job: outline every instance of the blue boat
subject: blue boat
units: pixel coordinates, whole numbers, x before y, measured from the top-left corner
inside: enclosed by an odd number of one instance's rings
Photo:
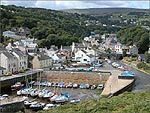
[[[82,83],[81,83],[79,87],[82,89],[87,87],[86,86],[86,85]]]
[[[59,81],[58,86],[62,88],[64,86],[64,82],[60,82]]]
[[[121,73],[121,76],[134,76],[134,73],[132,72],[127,71],[123,73]]]

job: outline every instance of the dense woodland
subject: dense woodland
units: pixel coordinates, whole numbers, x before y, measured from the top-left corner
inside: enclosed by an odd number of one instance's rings
[[[51,44],[52,45],[55,44],[55,45],[60,47],[60,45],[70,45],[73,41],[76,42],[80,42],[81,39],[89,35],[91,31],[93,31],[97,30],[97,32],[101,31],[101,33],[104,32],[112,32],[112,31],[116,32],[118,29],[119,28],[114,29],[111,27],[101,28],[100,30],[100,26],[97,26],[91,25],[87,27],[84,22],[85,20],[89,19],[93,19],[94,17],[82,14],[83,15],[77,14],[72,14],[60,11],[56,11],[48,9],[36,8],[28,8],[13,6],[5,6],[1,5],[1,14],[0,12],[1,20],[0,24],[1,28],[1,35],[2,43],[4,40],[2,36],[2,32],[6,30],[9,30],[14,27],[29,27],[27,28],[31,29],[31,34],[28,36],[32,38],[33,37],[38,39],[39,41],[39,46],[41,47],[45,47],[49,48]]]
[[[118,32],[118,37],[121,43],[125,44],[129,46],[129,45],[133,45],[134,44],[138,47],[139,53],[145,53],[143,52],[148,51],[150,43],[149,36],[150,36],[149,31],[141,27],[137,26],[136,27],[132,27],[126,28],[123,29]]]
[[[131,25],[127,25],[119,23],[120,19],[120,17],[119,16],[119,20],[110,19],[110,17],[115,15],[110,14],[106,15],[100,15],[96,16],[81,14],[73,13],[69,13],[61,11],[57,11],[48,9],[36,8],[28,8],[11,5],[9,6],[5,6],[1,5],[0,14],[1,19],[0,24],[1,28],[0,31],[0,40],[3,44],[6,39],[2,36],[2,31],[10,30],[14,27],[27,27],[31,30],[31,34],[27,35],[29,36],[27,37],[36,38],[40,41],[38,41],[39,47],[45,47],[49,48],[51,45],[55,45],[60,47],[62,45],[71,45],[72,42],[80,42],[85,36],[89,36],[91,31],[96,31],[94,32],[102,34],[105,33],[117,33],[119,30],[119,40],[123,43],[127,44],[128,45],[135,43],[139,47],[140,53],[141,53],[145,52],[148,48],[149,41],[148,40],[148,31],[142,28],[138,27],[132,27],[130,28]],[[85,21],[89,21],[93,24],[90,23],[87,27]],[[92,23],[97,21],[99,22],[98,24],[94,24]],[[107,26],[102,26],[102,24],[107,24]],[[116,26],[112,26],[112,24],[118,25]],[[137,25],[133,25],[131,26],[136,26]],[[118,16],[114,17],[117,18]]]

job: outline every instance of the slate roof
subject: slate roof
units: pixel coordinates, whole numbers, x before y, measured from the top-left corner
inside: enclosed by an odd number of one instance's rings
[[[138,58],[139,57],[144,60],[145,58],[145,54],[138,54]]]
[[[81,50],[82,52],[87,53],[85,50]]]
[[[0,52],[2,52],[7,51],[6,48],[0,47]]]
[[[37,59],[42,60],[47,60],[52,58],[46,55],[41,55],[37,57],[39,58]]]
[[[62,50],[63,49],[70,51],[71,51],[71,47],[69,46],[62,46]]]
[[[20,57],[25,56],[25,54],[21,51],[18,49],[13,49],[13,53],[14,52]]]
[[[95,56],[91,54],[88,54],[90,55],[86,55],[89,56],[91,58]]]
[[[14,57],[11,53],[7,52],[3,52],[3,53],[7,58],[12,59]]]

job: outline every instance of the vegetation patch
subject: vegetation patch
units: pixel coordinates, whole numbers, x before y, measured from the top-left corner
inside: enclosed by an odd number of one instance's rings
[[[57,108],[52,109],[45,111],[39,111],[39,113],[149,113],[150,111],[150,91],[147,91],[143,92],[126,92],[118,96],[113,97],[109,99],[107,98],[95,99],[91,100],[87,100],[74,105],[69,104],[63,105]]]

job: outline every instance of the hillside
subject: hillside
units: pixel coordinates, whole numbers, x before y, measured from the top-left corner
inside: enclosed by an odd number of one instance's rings
[[[105,98],[94,100],[96,99],[84,101],[75,105],[67,104],[68,105],[63,105],[57,108],[51,109],[47,111],[40,111],[37,113],[150,113],[150,91],[145,91],[147,92],[135,92],[137,93],[131,92],[126,92],[118,96],[110,98],[110,99]]]
[[[64,12],[73,13],[83,14],[94,15],[110,14],[117,13],[122,13],[137,12],[143,12],[148,13],[150,10],[150,9],[142,9],[128,8],[90,8],[88,9],[69,9],[63,10]]]
[[[82,24],[88,17],[84,15],[74,14],[64,13],[64,12],[47,9],[37,8],[28,8],[11,5],[9,6],[5,6],[1,5],[0,14],[1,19],[0,23],[1,31],[1,39],[2,37],[2,32],[6,30],[10,30],[14,27],[29,27],[27,28],[31,29],[31,33],[29,36],[29,37],[33,37],[38,39],[40,41],[39,44],[41,46],[50,48],[49,47],[50,45],[54,45],[55,44],[60,46],[61,44],[64,45],[69,45],[73,42],[71,41],[79,42],[80,38],[88,35],[88,32],[89,34],[91,30],[88,28],[83,24]]]
[[[141,27],[137,26],[138,27],[128,27],[119,31],[118,33],[118,37],[119,41],[123,44],[125,44],[129,46],[130,45],[136,45],[138,48],[140,54],[144,54],[147,50],[148,51],[150,43],[149,40],[149,31]]]

